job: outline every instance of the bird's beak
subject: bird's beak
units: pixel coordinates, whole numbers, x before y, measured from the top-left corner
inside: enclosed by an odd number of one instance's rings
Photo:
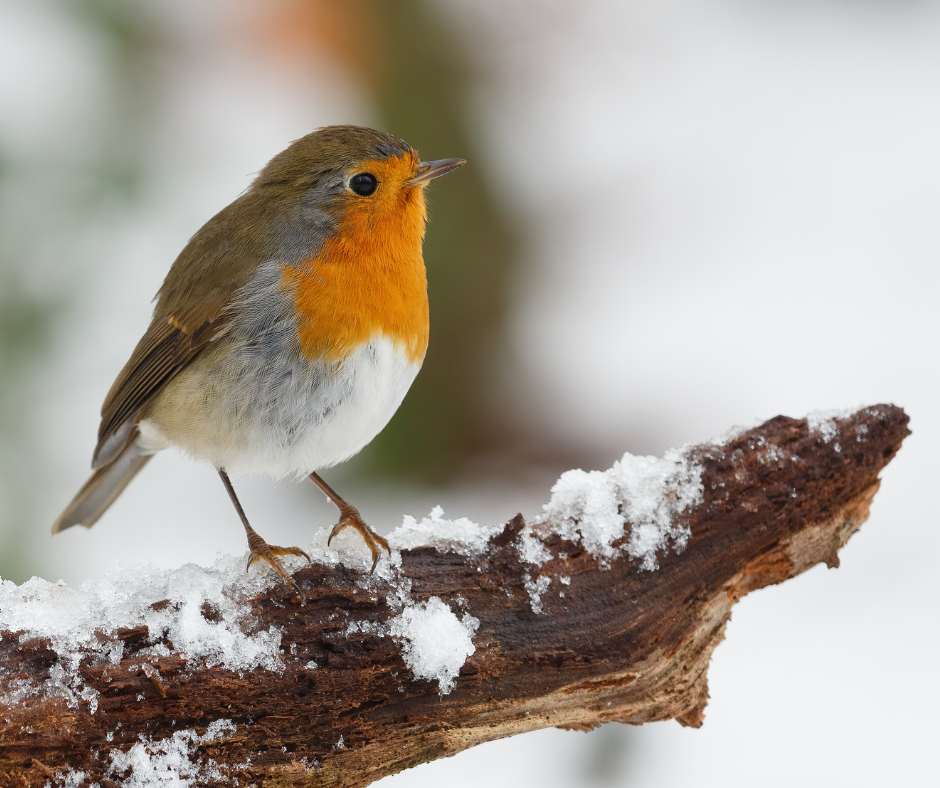
[[[419,162],[416,173],[412,178],[405,182],[408,186],[424,185],[433,179],[446,174],[456,169],[466,163],[466,160],[458,158],[451,158],[431,161],[427,162]]]

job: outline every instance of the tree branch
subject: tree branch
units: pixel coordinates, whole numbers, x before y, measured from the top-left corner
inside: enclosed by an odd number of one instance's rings
[[[611,720],[634,724],[674,717],[684,725],[701,726],[708,696],[706,670],[736,601],[750,591],[784,581],[821,562],[837,567],[839,550],[867,517],[881,471],[908,435],[906,414],[895,406],[881,405],[831,419],[774,419],[719,443],[688,448],[657,462],[627,458],[607,474],[565,474],[544,514],[527,524],[521,515],[490,531],[459,522],[433,521],[396,532],[404,548],[426,533],[435,545],[404,550],[372,578],[321,553],[318,561],[294,574],[306,600],[256,573],[185,568],[165,577],[166,587],[141,574],[137,590],[132,579],[100,587],[94,603],[70,589],[34,581],[18,587],[5,583],[0,603],[0,665],[0,785],[32,785],[69,775],[73,784],[113,785],[163,769],[193,783],[356,786],[486,741],[548,726],[587,729]],[[44,619],[84,598],[83,606],[101,607],[101,620],[65,628]],[[221,591],[199,590],[218,577]]]

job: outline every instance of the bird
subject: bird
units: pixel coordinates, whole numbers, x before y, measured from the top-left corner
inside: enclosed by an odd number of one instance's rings
[[[157,452],[173,447],[216,469],[245,530],[249,548],[248,565],[264,560],[294,591],[300,590],[278,557],[293,555],[311,559],[301,548],[269,545],[251,526],[232,485],[231,475],[253,474],[311,479],[340,511],[327,543],[347,526],[358,531],[371,552],[373,572],[388,543],[317,473],[357,454],[387,425],[422,367],[429,340],[429,303],[422,247],[427,219],[425,189],[431,181],[467,163],[459,158],[423,161],[408,142],[381,131],[353,125],[325,126],[291,143],[259,172],[247,189],[194,234],[172,265],[156,297],[151,323],[105,397],[90,477],[54,523],[53,534],[78,524],[90,529]]]

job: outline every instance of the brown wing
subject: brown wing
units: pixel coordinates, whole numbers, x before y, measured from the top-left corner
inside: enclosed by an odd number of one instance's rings
[[[191,239],[172,266],[159,292],[153,321],[113,385],[104,402],[98,443],[92,463],[95,469],[113,459],[133,438],[140,411],[177,374],[203,350],[229,318],[228,304],[264,261],[274,259],[284,248],[284,226],[276,221],[283,211],[289,220],[292,215],[268,193],[256,190],[253,186],[204,225]],[[310,237],[304,236],[294,242],[306,257],[322,240],[322,227],[314,223],[309,227]]]
[[[196,306],[167,315],[160,315],[160,309],[109,391],[102,407],[102,419],[92,465],[97,468],[111,460],[134,435],[133,427],[142,408],[207,345],[228,317],[224,310],[229,288],[213,288]]]

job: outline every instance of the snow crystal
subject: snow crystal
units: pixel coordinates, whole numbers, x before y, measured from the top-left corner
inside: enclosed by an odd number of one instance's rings
[[[95,652],[102,661],[112,662],[122,656],[111,643],[101,646],[95,633],[111,633],[120,627],[147,625],[152,640],[168,638],[183,655],[233,670],[243,671],[261,667],[275,671],[283,669],[279,656],[280,632],[273,628],[248,636],[241,628],[250,612],[243,601],[265,590],[274,580],[272,575],[245,571],[242,557],[224,556],[207,568],[189,564],[172,571],[151,566],[117,567],[100,579],[86,582],[76,589],[60,583],[54,584],[35,577],[19,586],[9,581],[0,580],[0,630],[19,632],[21,641],[37,637],[46,638],[68,668],[74,670],[83,654]],[[154,600],[167,602],[154,606]]]
[[[45,696],[62,698],[73,709],[77,709],[82,701],[88,704],[91,714],[97,710],[98,702],[98,694],[92,687],[82,686],[82,682],[75,669],[67,670],[60,662],[51,666],[48,679],[41,684],[37,684],[27,679],[11,678],[0,669],[0,680],[4,680],[0,686],[4,690],[0,694],[0,708],[21,703],[24,699],[41,694]]]
[[[345,634],[348,635],[359,633],[365,633],[378,635],[383,637],[388,634],[387,626],[379,622],[365,620],[353,621],[346,627]]]
[[[517,545],[520,558],[523,562],[540,566],[552,558],[551,554],[538,537],[531,527],[526,527],[520,533],[517,541]]]
[[[169,639],[183,656],[240,672],[261,668],[277,672],[284,668],[279,655],[281,632],[273,627],[248,635],[250,611],[243,601],[265,590],[275,580],[271,574],[245,573],[243,557],[220,557],[212,567],[204,568],[189,564],[172,571],[149,566],[117,567],[100,579],[87,582],[76,588],[34,577],[21,585],[0,579],[0,630],[15,633],[21,643],[36,638],[46,639],[59,658],[41,687],[8,681],[3,684],[4,702],[15,702],[35,692],[62,697],[75,709],[83,701],[93,714],[97,707],[97,692],[84,686],[77,670],[84,659],[90,658],[99,664],[120,662],[124,644],[101,643],[98,636],[112,634],[120,627],[147,626],[152,640]],[[163,655],[169,650],[160,642],[142,653]]]
[[[752,450],[756,458],[760,464],[781,466],[787,462],[793,460],[794,456],[789,454],[776,444],[768,441],[764,436],[759,436],[752,441],[748,441],[747,444]]]
[[[448,694],[454,687],[458,673],[465,662],[476,650],[471,640],[479,625],[479,620],[466,613],[460,619],[439,597],[432,597],[425,603],[406,607],[401,614],[390,621],[389,633],[405,641],[403,652],[404,661],[417,679],[437,680],[440,694]]]
[[[548,590],[551,581],[549,577],[540,576],[534,580],[526,576],[524,583],[527,592],[530,598],[531,606],[534,613],[539,614],[543,612],[543,607],[541,599],[542,595]]]
[[[85,783],[87,775],[85,771],[81,770],[71,770],[65,773],[56,772],[57,779],[61,780],[62,788],[79,788]]]
[[[120,751],[112,752],[109,774],[122,780],[123,788],[154,788],[159,785],[168,788],[187,788],[195,784],[224,780],[227,776],[211,758],[204,762],[196,756],[195,748],[203,744],[229,736],[235,732],[236,726],[229,720],[218,720],[210,724],[205,734],[200,736],[193,730],[176,731],[170,738],[155,740],[143,737],[125,753]]]
[[[818,435],[825,444],[832,441],[838,433],[838,421],[846,419],[854,415],[858,412],[864,410],[871,415],[877,415],[877,408],[858,406],[848,409],[839,409],[817,410],[809,413],[806,418],[809,431]]]
[[[501,531],[503,526],[499,525],[484,527],[464,518],[449,520],[443,518],[444,511],[442,507],[436,505],[427,517],[418,522],[414,517],[406,515],[401,526],[389,535],[389,543],[396,550],[414,549],[420,547],[434,547],[440,552],[452,552],[471,557],[479,556],[487,549],[489,539]]]
[[[607,563],[624,552],[640,562],[641,569],[652,570],[658,567],[656,553],[670,547],[682,551],[689,537],[688,527],[679,523],[679,515],[701,502],[704,491],[701,479],[702,469],[681,450],[671,449],[661,458],[626,454],[607,471],[572,470],[563,474],[552,488],[550,502],[543,507],[543,513],[533,525],[536,533],[547,528],[568,540],[579,541],[590,554]],[[629,535],[623,548],[614,544],[623,537],[625,524],[629,524]]]
[[[835,416],[829,412],[821,411],[816,411],[807,415],[807,423],[809,431],[817,434],[824,443],[830,442],[838,433],[838,428]]]

